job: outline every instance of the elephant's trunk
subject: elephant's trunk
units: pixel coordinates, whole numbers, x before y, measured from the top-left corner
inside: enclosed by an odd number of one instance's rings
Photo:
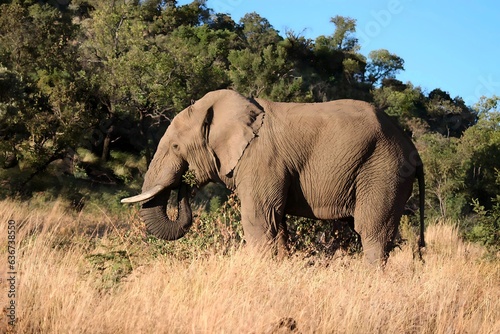
[[[182,184],[178,193],[178,214],[176,220],[171,220],[166,214],[167,204],[170,194],[170,190],[165,190],[155,196],[147,202],[143,204],[140,213],[141,218],[145,221],[148,231],[156,237],[165,240],[175,240],[184,236],[187,232],[192,224],[192,214],[189,202],[189,190],[187,185]]]

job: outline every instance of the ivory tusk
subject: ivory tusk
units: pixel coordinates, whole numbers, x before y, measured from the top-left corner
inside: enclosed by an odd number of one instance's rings
[[[166,188],[165,187],[161,185],[157,185],[145,192],[138,195],[126,198],[121,199],[121,203],[134,203],[151,199],[153,197]]]

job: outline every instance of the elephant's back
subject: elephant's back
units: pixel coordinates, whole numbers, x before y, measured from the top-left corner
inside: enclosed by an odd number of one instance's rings
[[[384,149],[382,153],[390,156],[395,160],[406,159],[409,153],[416,150],[411,140],[392,118],[369,103],[357,100],[343,99],[321,103],[281,103],[267,102],[265,106],[266,114],[263,127],[267,124],[272,124],[273,135],[271,137],[275,140],[279,137],[282,141],[284,147],[290,146],[289,151],[300,151],[301,156],[316,158],[321,161],[328,160],[326,166],[332,162],[331,156],[336,156],[336,162],[342,161],[347,165],[358,162],[375,148]],[[287,138],[281,138],[282,133]]]
[[[366,117],[370,118],[374,115],[376,111],[373,105],[364,101],[348,99],[341,99],[327,102],[315,103],[277,103],[273,102],[269,103],[270,111],[277,113],[281,112],[289,115],[292,114],[298,114],[305,116],[335,118],[344,118],[348,119],[353,118]]]
[[[328,135],[334,133],[344,132],[348,136],[359,131],[366,135],[380,131],[379,120],[377,117],[377,112],[373,106],[367,102],[356,100],[343,99],[328,102],[316,103],[284,103],[266,102],[266,117],[273,118],[278,122],[294,128],[299,132],[306,134],[310,131],[319,135],[324,134]]]

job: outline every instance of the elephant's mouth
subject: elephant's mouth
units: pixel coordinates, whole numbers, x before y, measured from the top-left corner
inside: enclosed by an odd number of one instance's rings
[[[184,236],[187,232],[192,224],[192,214],[189,201],[190,186],[182,183],[178,190],[177,200],[178,212],[175,220],[171,220],[166,213],[168,200],[169,200],[171,189],[158,185],[139,195],[128,198],[122,199],[122,203],[133,203],[143,201],[147,201],[142,206],[140,213],[141,218],[145,221],[148,231],[153,235],[158,238],[166,240],[175,240]]]

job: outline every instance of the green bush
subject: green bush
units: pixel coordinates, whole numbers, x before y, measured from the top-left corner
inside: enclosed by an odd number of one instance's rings
[[[289,235],[289,242],[292,251],[303,251],[311,255],[320,254],[330,256],[334,255],[339,249],[351,255],[357,253],[361,250],[361,245],[359,236],[352,228],[349,223],[336,220],[318,220],[289,216],[287,220]]]
[[[477,242],[483,245],[493,254],[500,252],[500,194],[494,199],[492,199],[493,205],[491,210],[486,210],[484,206],[480,204],[477,199],[473,199],[473,208],[477,216],[475,223],[471,225],[465,233],[465,238],[471,241]]]

